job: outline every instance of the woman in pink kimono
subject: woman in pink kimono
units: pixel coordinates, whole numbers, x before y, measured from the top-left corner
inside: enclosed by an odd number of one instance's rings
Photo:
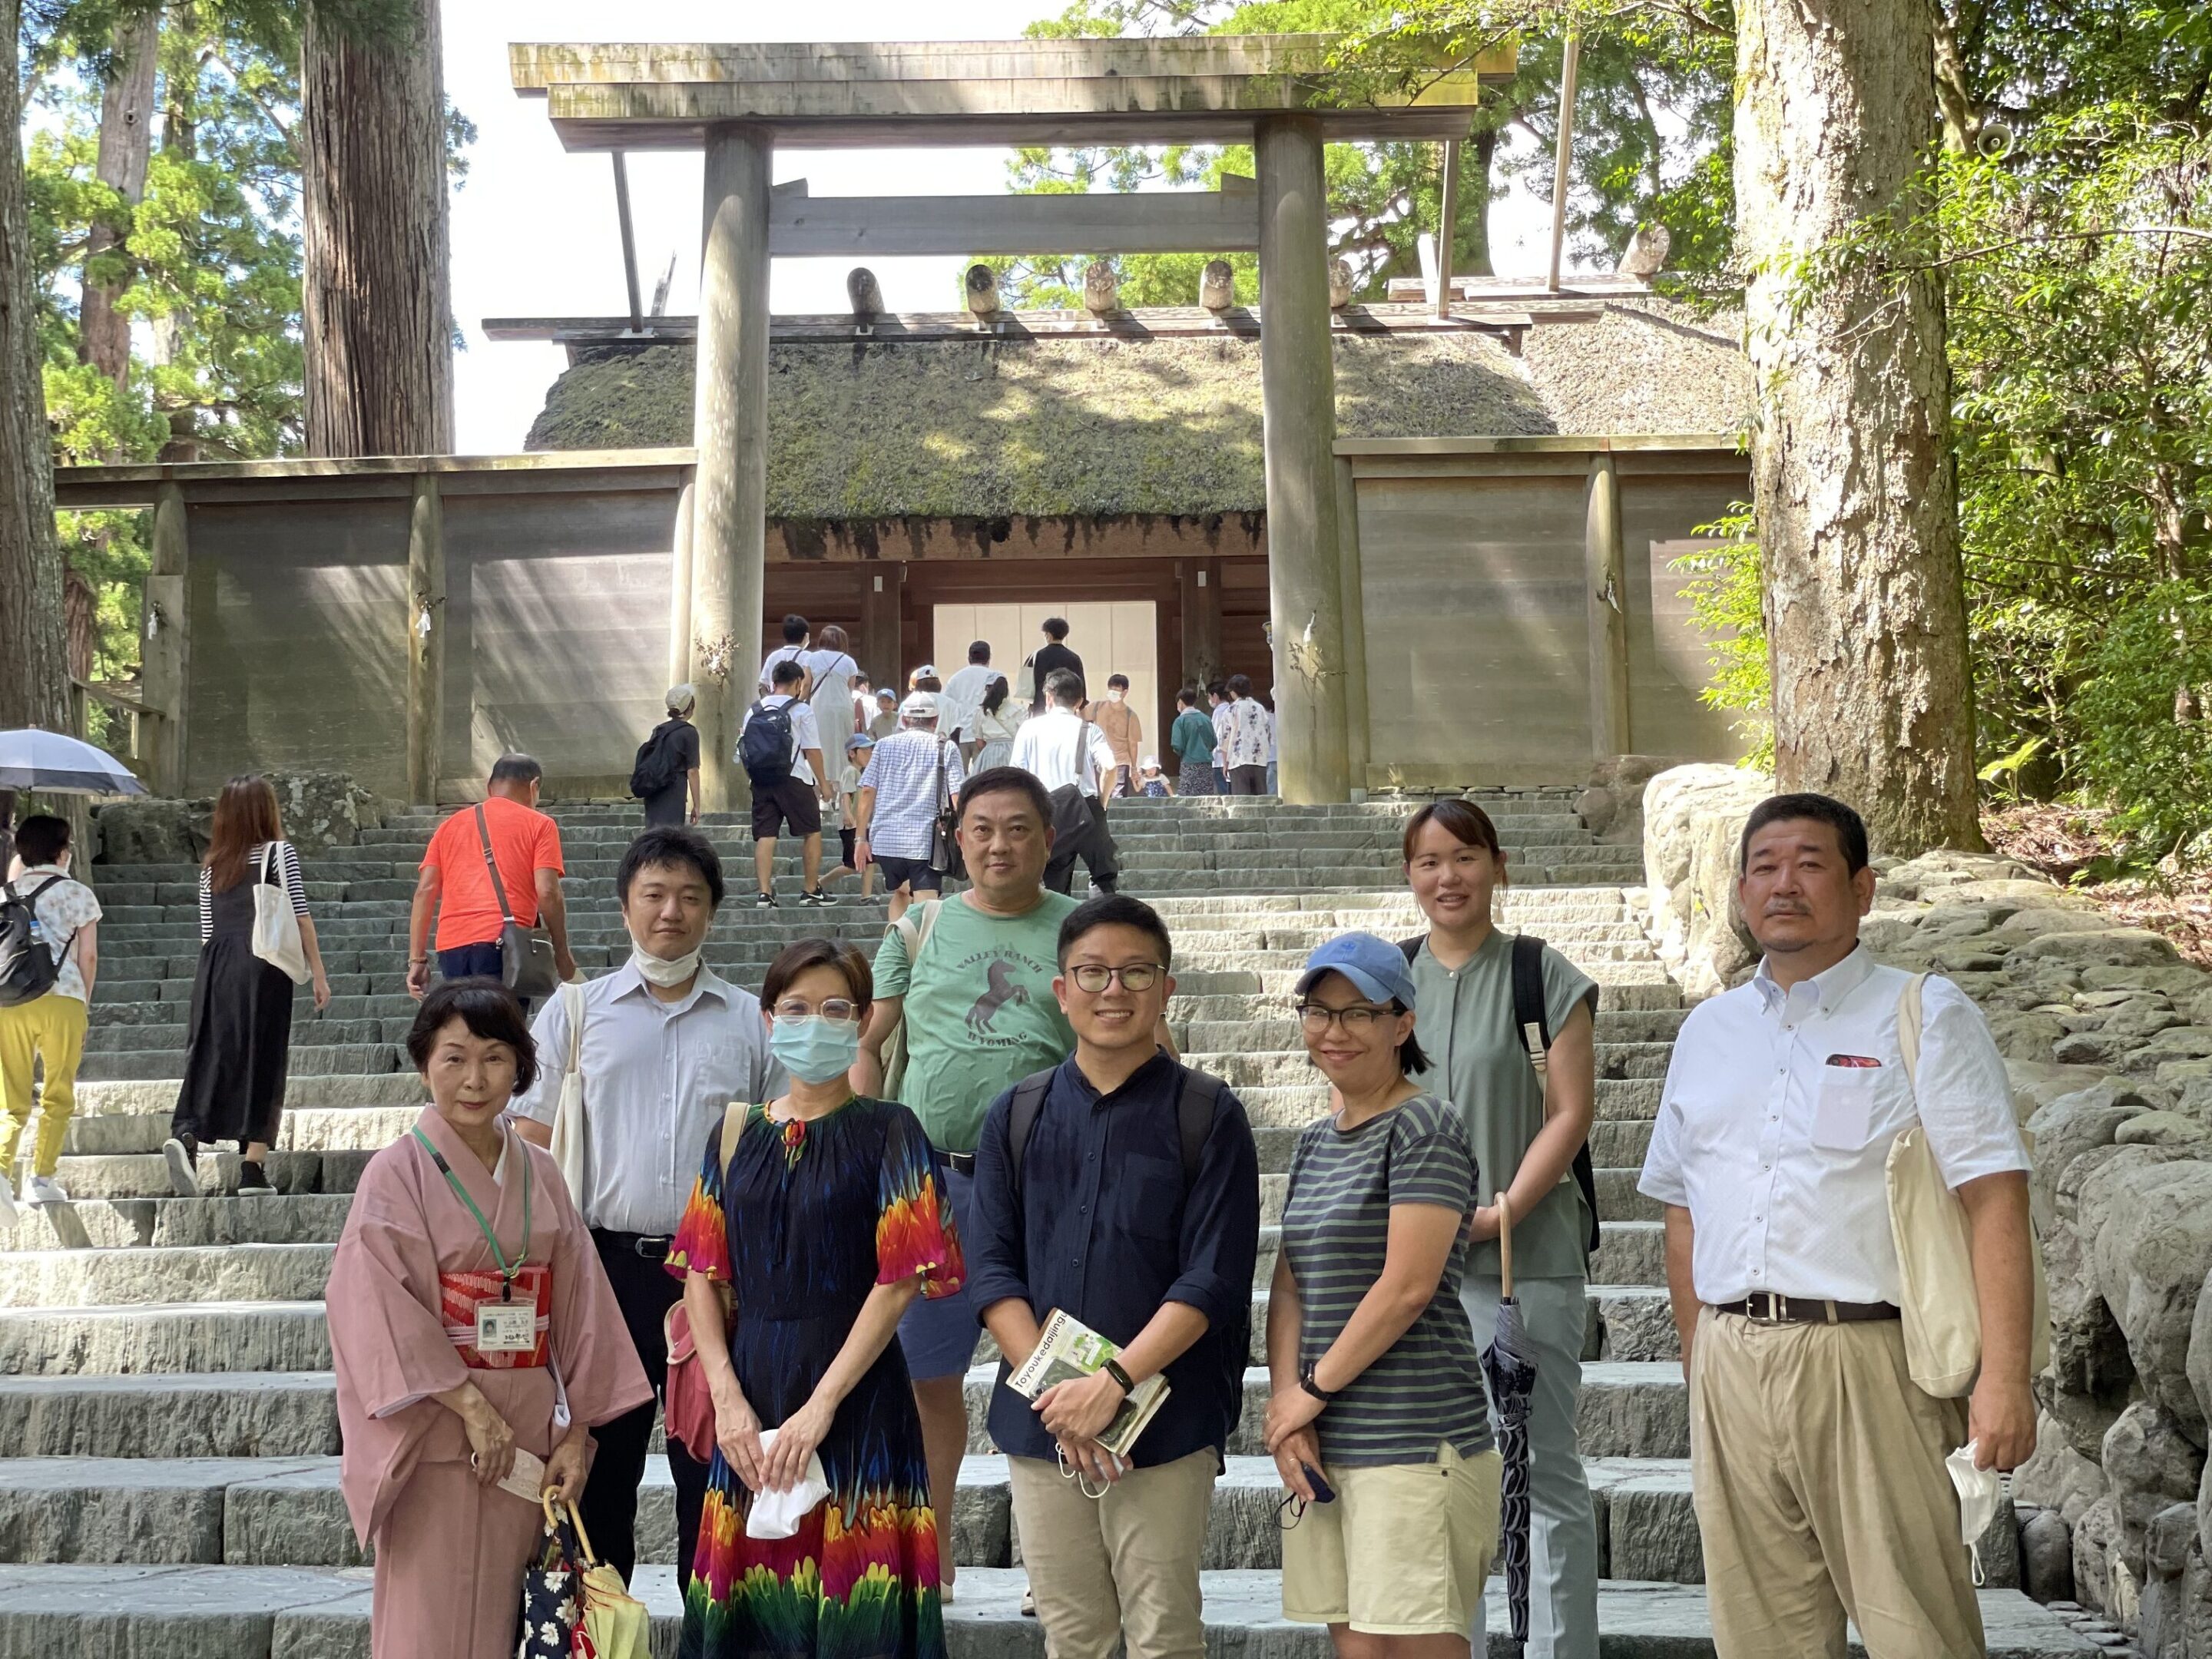
[[[515,1651],[522,1578],[543,1526],[540,1504],[501,1486],[524,1451],[544,1462],[544,1486],[571,1499],[582,1492],[592,1445],[588,1430],[643,1403],[653,1395],[589,1236],[550,1157],[506,1127],[501,1113],[535,1076],[534,1048],[519,1005],[497,981],[475,978],[441,985],[423,1000],[407,1048],[433,1098],[410,1133],[369,1160],[351,1206],[325,1292],[343,1441],[343,1490],[357,1535],[376,1547],[371,1650],[376,1659],[507,1659]]]

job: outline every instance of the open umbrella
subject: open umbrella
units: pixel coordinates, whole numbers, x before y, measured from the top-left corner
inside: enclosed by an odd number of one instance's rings
[[[1500,1547],[1515,1654],[1524,1652],[1528,1633],[1530,1595],[1530,1527],[1528,1413],[1536,1365],[1513,1288],[1510,1236],[1511,1217],[1507,1196],[1502,1190],[1494,1197],[1500,1224],[1502,1291],[1492,1341],[1480,1354],[1480,1364],[1496,1413],[1501,1459]]]
[[[101,750],[74,738],[36,728],[0,732],[0,790],[100,795],[143,795],[147,790],[127,768]]]

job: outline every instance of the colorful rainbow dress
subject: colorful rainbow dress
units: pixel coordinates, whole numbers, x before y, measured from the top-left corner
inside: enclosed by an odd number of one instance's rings
[[[672,1273],[700,1273],[732,1285],[736,1301],[730,1348],[737,1375],[763,1427],[774,1427],[801,1407],[836,1354],[873,1287],[922,1273],[924,1296],[951,1295],[964,1281],[964,1264],[934,1155],[913,1112],[896,1103],[858,1098],[811,1124],[778,1126],[753,1107],[726,1171],[719,1166],[719,1125],[667,1261]],[[717,1449],[686,1593],[681,1653],[688,1659],[756,1659],[759,1656],[809,1656],[811,1659],[945,1659],[938,1531],[930,1501],[921,1433],[906,1367],[896,1337],[842,1402],[819,1452],[831,1494],[787,1540],[750,1540],[744,1532],[750,1495]]]

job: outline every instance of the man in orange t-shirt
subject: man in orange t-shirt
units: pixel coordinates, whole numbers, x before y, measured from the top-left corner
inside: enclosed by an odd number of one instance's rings
[[[440,978],[450,980],[475,975],[501,975],[500,937],[504,921],[485,860],[475,807],[453,813],[434,833],[422,864],[410,913],[407,986],[418,1000],[429,987],[430,918],[437,916],[435,940]],[[489,842],[514,918],[525,927],[544,926],[550,935],[557,971],[565,981],[577,972],[567,937],[565,907],[560,883],[564,866],[557,824],[537,809],[543,768],[527,754],[502,755],[491,771],[483,810]]]

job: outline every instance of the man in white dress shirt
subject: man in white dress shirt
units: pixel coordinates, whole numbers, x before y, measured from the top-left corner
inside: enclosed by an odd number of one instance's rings
[[[1095,891],[1116,891],[1120,870],[1102,799],[1102,786],[1109,786],[1116,763],[1110,744],[1097,725],[1078,712],[1085,695],[1081,678],[1072,670],[1054,669],[1047,677],[1044,690],[1048,705],[1046,713],[1025,721],[1016,733],[1009,763],[1036,775],[1049,794],[1072,785],[1085,799],[1091,823],[1077,835],[1060,830],[1043,878],[1048,890],[1064,894],[1071,892],[1075,860],[1081,857]]]
[[[990,665],[991,646],[980,639],[969,647],[967,665],[950,677],[940,696],[939,732],[958,744],[963,761],[971,764],[981,744],[975,730],[980,719],[983,697],[997,672]]]
[[[1668,1286],[1690,1387],[1692,1480],[1717,1659],[1842,1658],[1847,1615],[1859,1626],[1869,1659],[1949,1659],[1984,1652],[1983,1630],[1945,1456],[1971,1439],[1979,1467],[2009,1469],[2033,1452],[2037,1414],[2027,1372],[2033,1297],[2025,1151],[2002,1060],[1979,1011],[1947,979],[1925,981],[1917,1091],[1906,1077],[1898,1036],[1899,1001],[1911,976],[1875,963],[1857,935],[1875,890],[1863,825],[1852,808],[1816,794],[1770,798],[1750,815],[1740,854],[1739,902],[1765,958],[1753,981],[1694,1008],[1679,1034],[1639,1189],[1664,1204]],[[1911,1382],[1897,1307],[1901,1293],[1884,1175],[1890,1145],[1917,1120],[1968,1218],[1984,1358],[1969,1400],[1936,1399]]]
[[[664,1269],[669,1243],[728,1103],[769,1101],[787,1086],[781,1067],[769,1055],[761,1006],[754,994],[723,981],[702,963],[702,946],[726,888],[718,854],[698,831],[679,827],[650,828],[631,843],[617,872],[616,888],[634,950],[627,963],[582,987],[584,1190],[574,1195],[593,1237],[641,1360],[658,1394],[665,1385],[667,1358],[662,1321],[683,1289]],[[580,1511],[599,1552],[629,1579],[635,1559],[635,1516],[656,1407],[652,1401],[595,1430],[598,1449]],[[538,1080],[513,1109],[520,1133],[549,1146],[572,1049],[568,994],[549,998],[532,1026],[541,1062]],[[677,1493],[679,1571],[689,1567],[706,1488],[708,1468],[672,1444],[666,1453]]]

